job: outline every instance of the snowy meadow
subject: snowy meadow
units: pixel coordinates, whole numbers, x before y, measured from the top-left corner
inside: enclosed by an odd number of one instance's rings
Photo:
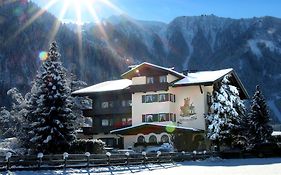
[[[229,159],[212,158],[202,161],[189,161],[177,163],[154,164],[142,165],[119,166],[99,167],[101,168],[78,169],[55,170],[51,171],[35,171],[37,172],[29,171],[7,172],[3,172],[4,175],[26,175],[30,174],[34,175],[41,174],[47,175],[74,174],[80,175],[99,174],[108,174],[112,175],[117,174],[130,174],[143,175],[147,174],[154,175],[165,174],[170,175],[174,174],[181,175],[185,174],[194,175],[214,175],[212,174],[220,175],[224,175],[228,174],[235,175],[280,175],[281,169],[281,158],[266,158],[260,159],[256,158],[250,159]]]

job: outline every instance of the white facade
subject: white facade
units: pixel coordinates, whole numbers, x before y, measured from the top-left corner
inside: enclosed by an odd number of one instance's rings
[[[176,115],[176,121],[168,121],[160,122],[163,124],[176,123],[177,125],[199,129],[205,130],[205,122],[204,115],[207,114],[209,108],[207,102],[207,94],[213,92],[213,86],[202,86],[197,85],[195,86],[187,86],[173,87],[169,87],[168,91],[144,92],[139,92],[132,94],[132,125],[136,125],[142,123],[142,116],[148,114],[152,114],[171,113]],[[166,93],[175,95],[175,102],[167,101],[161,102],[143,103],[142,99],[144,95],[151,95],[164,94]],[[193,115],[182,117],[181,114],[182,113],[181,108],[184,105],[186,97],[190,99],[190,105],[194,106],[195,114]],[[145,77],[132,77],[132,85],[138,85],[147,83]],[[175,76],[168,74],[167,79],[168,83],[176,80]]]
[[[101,83],[78,91],[73,93],[81,94],[93,92],[94,93],[108,91],[113,92],[117,89],[130,89],[132,93],[132,126],[111,131],[112,134],[104,135],[105,134],[94,135],[95,138],[119,138],[121,132],[124,139],[124,147],[129,148],[134,147],[134,144],[138,142],[138,137],[143,136],[145,142],[149,142],[149,138],[153,136],[155,142],[161,142],[161,137],[164,135],[169,137],[168,141],[171,141],[170,131],[162,128],[171,125],[184,128],[195,136],[200,131],[203,136],[206,129],[206,124],[205,115],[210,112],[211,98],[215,84],[219,82],[225,75],[232,74],[234,78],[234,82],[238,85],[244,99],[249,97],[244,87],[238,77],[232,69],[226,69],[215,71],[204,71],[187,74],[189,75],[184,75],[169,68],[159,66],[149,63],[142,63],[142,64],[135,66],[130,70],[122,74],[123,80],[117,80]],[[154,133],[156,131],[149,131],[137,130],[138,134],[134,131],[134,135],[128,132],[135,130],[133,129],[143,124],[151,126],[145,126],[153,128],[151,124],[157,124],[161,125],[162,129],[156,129],[158,134]]]

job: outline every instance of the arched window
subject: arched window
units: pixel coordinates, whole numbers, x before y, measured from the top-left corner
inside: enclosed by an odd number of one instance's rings
[[[161,138],[161,142],[166,143],[170,142],[169,141],[169,139],[168,135],[162,135]]]
[[[157,141],[157,137],[155,135],[151,135],[149,138],[149,142],[152,143],[156,143]]]
[[[144,143],[145,141],[145,137],[144,136],[140,136],[137,138],[137,142],[140,143]]]

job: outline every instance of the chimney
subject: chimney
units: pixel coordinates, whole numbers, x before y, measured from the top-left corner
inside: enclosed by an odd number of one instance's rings
[[[188,75],[189,71],[188,69],[184,70],[182,72],[186,77]]]

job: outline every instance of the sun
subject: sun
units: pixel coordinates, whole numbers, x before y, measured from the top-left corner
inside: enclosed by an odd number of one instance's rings
[[[99,22],[101,21],[98,14],[97,10],[103,10],[99,7],[102,7],[107,9],[118,14],[127,14],[109,0],[48,0],[42,8],[38,11],[18,29],[15,34],[10,37],[7,42],[14,39],[22,32],[41,16],[49,10],[55,6],[61,7],[58,12],[57,16],[58,20],[55,20],[49,33],[47,39],[46,44],[49,44],[55,40],[56,36],[61,25],[65,18],[66,14],[71,14],[72,18],[72,21],[76,24],[77,28],[76,32],[77,36],[77,45],[79,52],[78,59],[79,57],[79,62],[83,60],[83,55],[82,29],[82,25],[85,21],[82,19],[84,15],[90,17],[92,22]],[[107,38],[107,35],[102,25],[98,25],[98,30],[100,31],[104,38]],[[40,54],[38,56],[40,60],[44,60],[46,56],[45,51],[39,51]]]

